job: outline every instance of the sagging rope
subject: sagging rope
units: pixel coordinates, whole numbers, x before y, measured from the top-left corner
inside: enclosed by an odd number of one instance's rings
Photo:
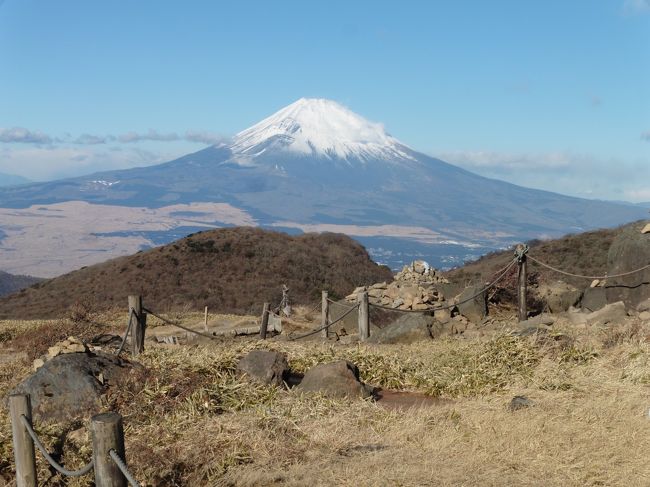
[[[85,475],[91,471],[94,465],[93,459],[79,470],[68,470],[57,462],[47,451],[47,450],[41,442],[32,427],[29,421],[25,415],[21,415],[20,419],[34,443],[50,465],[61,474],[68,477],[79,477]]]
[[[339,322],[360,306],[361,305],[357,304],[352,307],[336,320],[328,324],[303,335],[297,337],[289,338],[289,341],[293,341],[307,337],[315,334]]]
[[[341,307],[348,310],[353,308],[357,305],[348,305],[335,301],[332,300],[328,298],[327,301],[331,304],[333,304]]]
[[[127,338],[131,330],[132,326],[133,317],[136,316],[137,319],[137,316],[134,309],[134,308],[131,307],[130,309],[127,328],[125,334],[118,350],[116,353],[116,357],[117,355],[118,357],[123,350],[126,343]]]
[[[527,257],[532,261],[543,267],[547,268],[558,273],[572,277],[579,278],[595,280],[594,279],[602,280],[615,278],[622,277],[634,274],[645,270],[650,268],[650,264],[635,270],[623,273],[613,275],[597,276],[589,276],[576,274],[561,270],[543,262],[542,262],[530,255]]]
[[[126,465],[122,459],[114,449],[109,450],[109,455],[118,467],[124,476],[132,487],[140,487],[140,485],[128,469]]]
[[[518,261],[515,257],[505,268],[503,268],[500,275],[494,280],[479,291],[471,296],[458,302],[443,306],[422,310],[404,310],[372,303],[369,303],[369,306],[390,311],[405,313],[416,313],[425,314],[441,310],[452,309],[457,306],[473,300],[474,299],[484,293],[504,278],[508,272]]]
[[[169,325],[175,326],[188,332],[193,333],[206,338],[213,339],[219,339],[216,336],[200,332],[184,326],[179,323],[169,320],[155,313],[149,309],[143,307],[143,311],[151,315]]]

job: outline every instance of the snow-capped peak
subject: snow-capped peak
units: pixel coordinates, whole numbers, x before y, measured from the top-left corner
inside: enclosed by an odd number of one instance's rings
[[[247,157],[254,157],[271,149],[279,149],[306,155],[314,155],[332,158],[349,159],[354,158],[363,160],[374,159],[413,159],[406,151],[408,148],[386,132],[382,124],[371,122],[332,100],[302,98],[236,135],[231,148],[235,154]]]

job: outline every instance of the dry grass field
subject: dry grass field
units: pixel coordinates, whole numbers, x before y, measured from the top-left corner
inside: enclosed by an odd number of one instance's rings
[[[578,330],[558,325],[549,334],[518,338],[499,325],[475,339],[452,338],[409,345],[343,345],[315,340],[303,343],[277,340],[230,339],[195,345],[156,345],[148,342],[146,352],[137,359],[147,368],[120,390],[112,390],[105,398],[104,410],[117,410],[124,416],[127,458],[131,469],[144,486],[345,485],[349,486],[418,485],[504,486],[509,485],[569,486],[649,485],[650,409],[650,331],[633,322],[625,326]],[[363,381],[384,389],[423,393],[440,399],[417,409],[370,401],[333,400],[254,384],[234,373],[238,358],[255,347],[286,351],[292,369],[300,373],[314,364],[345,357],[358,365]],[[78,318],[52,322],[0,322],[0,395],[4,395],[31,372],[32,348],[48,345],[36,339],[38,326],[58,329],[60,334],[96,332],[103,325],[78,325]],[[86,462],[91,452],[83,421],[66,425],[36,423],[37,430],[51,448],[63,451],[62,462],[72,468]],[[12,486],[11,430],[5,407],[0,410],[0,476]],[[89,479],[63,480],[49,471],[39,457],[41,485],[91,485]],[[526,395],[535,405],[512,412],[507,406],[514,395]],[[118,330],[123,317],[97,316],[95,322],[115,323]],[[56,333],[44,340],[57,341]]]

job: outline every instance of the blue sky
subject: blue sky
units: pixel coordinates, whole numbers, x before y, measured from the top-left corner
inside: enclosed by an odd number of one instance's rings
[[[417,150],[434,155],[477,172],[521,184],[586,197],[650,202],[650,0],[499,1],[345,2],[269,1],[249,2],[121,2],[0,0],[0,170],[36,179],[60,177],[102,169],[159,163],[232,135],[302,96],[332,98],[371,120],[384,123],[390,133]]]

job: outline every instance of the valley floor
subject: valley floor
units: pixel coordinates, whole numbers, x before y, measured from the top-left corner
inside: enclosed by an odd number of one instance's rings
[[[387,485],[486,486],[521,485],[557,486],[650,485],[650,419],[648,415],[650,404],[650,331],[635,322],[624,326],[584,330],[556,327],[550,334],[518,337],[499,327],[473,339],[451,338],[408,345],[344,345],[333,342],[286,342],[276,338],[263,342],[247,338],[226,338],[208,343],[169,345],[147,342],[147,351],[138,358],[147,371],[125,387],[107,394],[104,409],[118,411],[124,416],[127,458],[131,470],[143,485],[196,486],[318,485],[379,486]],[[358,364],[363,381],[386,390],[409,391],[440,398],[420,408],[390,407],[380,402],[335,400],[254,384],[234,373],[238,358],[255,347],[285,351],[292,369],[302,373],[314,364],[344,358]],[[60,335],[88,333],[87,326],[119,331],[125,318],[117,315],[94,318],[108,325],[81,325],[70,319],[53,322],[0,322],[0,394],[4,397],[11,388],[31,373],[31,360]],[[76,434],[64,434],[64,424],[37,424],[37,430],[50,446],[62,441],[63,463],[73,468],[85,462],[91,451],[84,427]],[[0,474],[11,486],[13,466],[10,425],[6,409],[0,410]],[[63,480],[50,473],[39,457],[41,485],[89,485],[89,479]],[[507,407],[514,395],[526,395],[535,405],[514,412]],[[184,316],[186,323],[197,322],[200,314]],[[58,330],[42,340],[44,327]]]

